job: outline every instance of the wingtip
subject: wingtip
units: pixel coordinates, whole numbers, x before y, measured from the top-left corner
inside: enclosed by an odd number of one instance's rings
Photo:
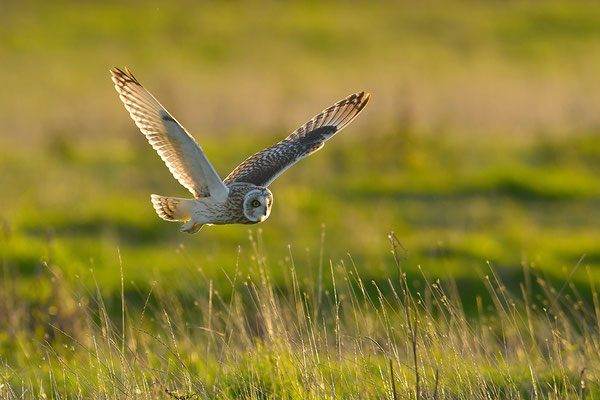
[[[361,90],[347,97],[347,101],[348,100],[358,103],[356,104],[366,104],[369,100],[371,96],[371,93]]]
[[[125,67],[124,70],[118,67],[113,67],[110,71],[112,79],[117,85],[118,81],[124,82],[131,82],[140,86],[142,86],[137,79],[128,67]]]
[[[369,101],[371,97],[371,93],[366,93],[363,91],[361,91],[357,93],[357,107],[360,111],[366,106]]]
[[[117,67],[114,67],[110,69],[111,78],[115,84],[118,84],[120,80],[121,81],[125,80],[127,76],[121,69]]]
[[[119,68],[115,66],[109,70],[112,76],[117,76],[123,74],[123,71]]]
[[[362,97],[366,97],[366,98],[370,97],[371,94],[368,92],[364,92],[366,91],[362,90],[356,93],[357,97],[362,98]]]

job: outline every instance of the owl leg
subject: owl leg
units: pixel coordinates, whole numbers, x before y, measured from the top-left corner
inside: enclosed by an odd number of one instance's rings
[[[181,231],[184,232],[192,234],[196,233],[202,228],[203,224],[200,224],[193,221],[189,221],[181,227]]]

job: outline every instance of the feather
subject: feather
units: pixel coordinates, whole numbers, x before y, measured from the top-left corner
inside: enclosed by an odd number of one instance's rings
[[[208,160],[202,149],[193,138],[161,105],[139,82],[127,68],[125,72],[115,67],[111,72],[115,87],[131,117],[141,131],[166,164],[173,176],[197,198],[209,196],[222,201],[226,199],[229,191]]]
[[[359,114],[369,101],[371,95],[362,91],[351,95],[326,109],[278,143],[251,156],[235,168],[223,181],[227,184],[235,182],[244,182],[266,187],[282,173],[300,160],[321,149],[326,141],[350,123]]]

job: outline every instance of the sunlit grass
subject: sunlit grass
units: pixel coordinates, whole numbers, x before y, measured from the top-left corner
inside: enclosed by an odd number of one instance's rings
[[[364,267],[369,279],[379,280],[388,275],[382,260],[387,245],[383,233],[391,229],[396,230],[412,261],[432,272],[474,279],[471,270],[489,260],[508,272],[519,268],[523,261],[544,260],[539,265],[554,279],[564,278],[563,268],[572,266],[585,253],[585,263],[596,270],[600,239],[597,228],[600,181],[593,147],[559,139],[543,144],[510,144],[501,141],[491,149],[488,143],[451,141],[400,134],[388,136],[376,135],[367,144],[345,136],[336,137],[325,149],[286,172],[272,186],[275,202],[271,218],[262,225],[265,245],[273,262],[285,259],[289,243],[299,250],[318,247],[323,224],[327,227],[328,243],[326,257],[336,262],[350,252]],[[68,146],[60,153],[54,144],[20,156],[13,152],[1,162],[11,173],[6,186],[13,188],[4,195],[2,257],[7,266],[31,273],[39,269],[40,260],[51,260],[67,272],[67,279],[94,266],[101,284],[117,294],[114,266],[117,246],[133,276],[140,277],[178,268],[172,260],[172,251],[183,245],[189,257],[210,271],[228,268],[236,258],[235,249],[246,241],[248,230],[255,232],[256,226],[207,227],[194,237],[178,233],[178,225],[164,222],[155,216],[149,201],[149,193],[186,196],[185,190],[174,181],[160,160],[146,145],[136,153],[121,144],[107,142],[102,149]],[[247,154],[264,145],[235,139],[231,146],[218,149],[219,143],[208,142],[205,146],[223,175]],[[314,263],[315,254],[307,253],[306,257]],[[370,160],[365,154],[381,154]],[[386,154],[392,147],[398,155]],[[592,140],[583,136],[581,144]],[[587,278],[578,273],[575,280]],[[564,152],[547,149],[562,148]],[[473,155],[462,159],[464,153]]]
[[[417,317],[416,342],[421,394],[432,398],[598,398],[598,305],[595,286],[600,279],[600,79],[600,2],[483,2],[438,0],[425,4],[378,2],[113,2],[22,1],[3,4],[0,16],[0,88],[0,332],[0,399],[33,398],[397,398],[416,398],[414,360],[404,305]],[[124,112],[109,79],[108,68],[126,65],[197,139],[222,177],[250,154],[276,142],[327,105],[361,88],[373,93],[372,101],[359,119],[317,153],[289,170],[270,186],[275,196],[272,215],[263,225],[206,227],[194,237],[180,233],[178,225],[159,220],[150,204],[149,193],[188,197]],[[405,302],[386,234],[395,230],[410,298]]]
[[[43,272],[52,278],[46,296],[33,303],[16,302],[14,289],[5,281],[0,306],[13,305],[11,320],[0,335],[2,399],[36,396],[48,398],[147,398],[185,396],[203,398],[416,398],[453,398],[496,399],[519,398],[593,398],[599,394],[597,370],[600,363],[597,336],[599,305],[593,277],[590,281],[593,301],[579,298],[579,288],[564,282],[565,290],[555,287],[528,264],[523,270],[524,278],[514,291],[506,287],[493,266],[488,267],[481,279],[489,293],[476,298],[478,318],[466,315],[454,282],[443,283],[426,273],[410,282],[393,269],[411,265],[403,260],[400,247],[397,266],[388,252],[389,277],[380,283],[364,280],[359,272],[362,268],[349,256],[332,265],[321,259],[317,265],[306,265],[292,252],[282,266],[270,263],[261,249],[261,238],[250,240],[251,254],[240,254],[232,273],[218,284],[191,262],[177,274],[192,284],[183,294],[175,295],[167,278],[122,297],[104,299],[102,286],[68,285],[58,267],[46,265]],[[314,279],[303,282],[296,273],[301,269],[309,269]],[[128,269],[123,268],[123,279],[129,280]],[[284,279],[272,279],[283,270]],[[35,330],[23,329],[31,323]],[[20,344],[15,352],[13,342]]]
[[[97,138],[120,137],[129,123],[108,80],[108,69],[116,65],[131,67],[138,77],[190,131],[203,137],[235,132],[288,132],[325,106],[350,93],[362,89],[373,92],[372,108],[363,117],[365,125],[395,129],[398,124],[408,124],[431,133],[440,130],[488,136],[494,134],[515,137],[550,128],[560,135],[597,127],[600,98],[596,75],[599,65],[600,6],[595,2],[505,2],[437,1],[426,6],[374,1],[367,4],[329,1],[293,3],[201,3],[114,2],[86,3],[27,1],[6,5],[0,17],[0,54],[4,56],[0,85],[8,95],[0,99],[0,111],[3,121],[2,140],[22,144],[44,142],[50,134]]]

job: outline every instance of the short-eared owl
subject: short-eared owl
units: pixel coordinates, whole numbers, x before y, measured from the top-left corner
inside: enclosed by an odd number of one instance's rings
[[[350,123],[368,103],[370,96],[362,91],[351,95],[326,109],[278,143],[249,157],[238,166],[222,181],[200,147],[192,137],[139,82],[128,69],[124,71],[115,67],[111,72],[116,89],[132,119],[164,161],[175,178],[194,195],[194,199],[177,198],[151,195],[153,205],[158,215],[164,220],[186,222],[180,230],[194,234],[205,224],[253,224],[262,222],[268,218],[273,202],[273,196],[267,186],[283,172],[301,159],[321,149],[326,141]]]

